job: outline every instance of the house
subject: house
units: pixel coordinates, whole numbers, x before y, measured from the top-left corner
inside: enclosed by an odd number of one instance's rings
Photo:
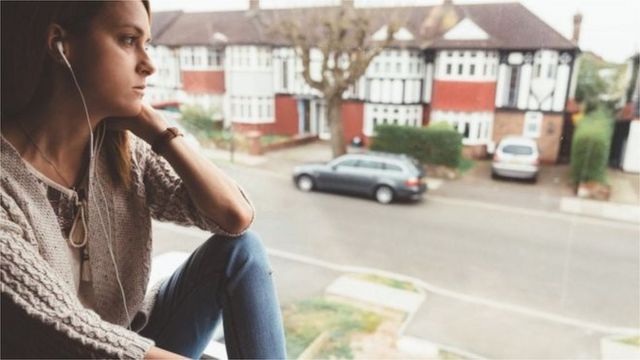
[[[391,46],[373,59],[366,72],[345,95],[342,111],[346,141],[360,135],[366,141],[373,136],[375,125],[388,124],[421,127],[433,122],[448,122],[462,134],[466,154],[476,157],[487,156],[503,136],[515,134],[536,138],[541,148],[541,160],[550,163],[556,162],[561,147],[563,130],[567,121],[567,104],[575,87],[575,60],[579,50],[576,44],[580,24],[577,20],[574,41],[566,39],[519,3],[459,5],[446,0],[440,5],[393,8],[393,14],[403,21]],[[258,1],[250,1],[250,10],[197,13],[161,12],[153,14],[153,45],[150,53],[159,70],[149,80],[149,101],[195,103],[212,108],[218,118],[240,131],[251,130],[282,134],[316,134],[321,138],[329,138],[323,99],[318,92],[307,85],[301,75],[302,65],[293,48],[270,34],[261,19],[276,19],[292,14],[286,9],[260,9]],[[350,6],[353,11],[366,11],[371,20],[371,40],[381,40],[385,37],[390,8],[353,8],[352,2],[344,1],[342,6]],[[311,76],[318,77],[322,58],[320,50],[311,54]],[[309,16],[320,11],[327,12],[337,7],[296,9],[295,15]]]

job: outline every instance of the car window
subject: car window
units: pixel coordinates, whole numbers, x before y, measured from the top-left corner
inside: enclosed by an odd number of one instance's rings
[[[523,145],[507,145],[502,148],[502,152],[507,154],[520,155],[529,155],[533,154],[533,148],[529,146]]]
[[[395,171],[397,172],[401,172],[403,171],[401,167],[393,164],[385,163],[384,162],[384,166],[385,170]]]
[[[368,169],[379,170],[383,169],[384,165],[382,162],[375,161],[369,160],[360,160],[357,165],[360,168],[364,168]]]
[[[356,167],[356,165],[358,161],[357,159],[348,159],[339,162],[334,166],[337,167]]]

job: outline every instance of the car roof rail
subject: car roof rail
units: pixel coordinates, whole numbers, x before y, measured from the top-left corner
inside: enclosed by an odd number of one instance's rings
[[[402,153],[380,152],[382,151],[369,151],[363,154],[368,155],[369,155],[381,157],[400,159],[413,161],[417,161],[415,157]]]

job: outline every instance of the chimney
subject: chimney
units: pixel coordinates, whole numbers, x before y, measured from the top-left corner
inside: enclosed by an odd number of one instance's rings
[[[249,10],[259,10],[260,8],[260,1],[258,0],[249,0]]]
[[[582,13],[578,12],[574,15],[573,20],[573,32],[572,39],[571,39],[574,44],[578,45],[580,34],[582,18]]]

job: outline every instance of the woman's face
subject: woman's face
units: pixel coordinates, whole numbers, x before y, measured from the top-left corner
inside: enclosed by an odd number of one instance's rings
[[[106,3],[99,15],[92,20],[88,33],[79,37],[80,49],[72,62],[75,71],[79,72],[78,77],[89,107],[90,113],[103,115],[109,117],[137,115],[141,109],[141,102],[147,77],[156,70],[146,52],[147,43],[150,39],[149,17],[141,1],[117,1]],[[76,70],[76,63],[80,69]]]

